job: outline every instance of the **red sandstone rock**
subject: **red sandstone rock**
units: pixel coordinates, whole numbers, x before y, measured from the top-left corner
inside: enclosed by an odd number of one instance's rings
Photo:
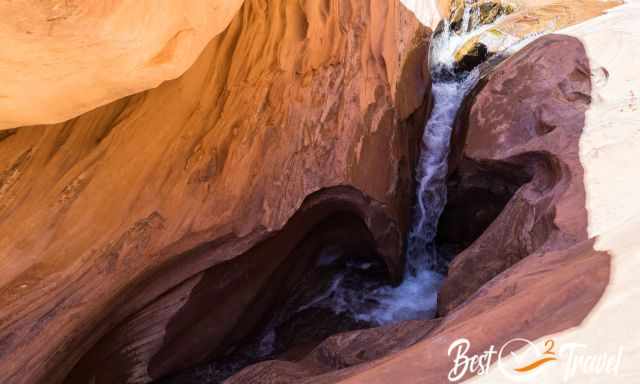
[[[369,7],[358,1],[342,2],[340,10],[254,0],[247,5],[225,33],[211,43],[186,75],[145,93],[128,97],[59,125],[0,132],[0,318],[0,377],[7,383],[61,383],[75,365],[70,381],[143,382],[190,363],[245,334],[274,299],[284,276],[296,275],[309,260],[288,259],[311,251],[296,248],[297,242],[317,223],[337,212],[347,213],[370,232],[372,242],[396,276],[401,269],[399,244],[406,220],[413,149],[408,143],[419,128],[403,122],[421,103],[428,80],[420,68],[425,46],[410,43],[417,27],[392,1]],[[636,191],[633,163],[638,148],[636,102],[628,86],[638,82],[628,65],[638,58],[637,35],[620,40],[613,27],[632,32],[638,8],[576,33],[590,40],[589,57],[612,58],[620,47],[630,59],[607,63],[608,69],[597,70],[575,40],[551,36],[538,42],[572,53],[574,60],[561,61],[531,48],[527,52],[538,57],[543,77],[521,53],[503,66],[514,71],[495,72],[473,105],[466,154],[476,164],[512,164],[533,180],[522,187],[489,229],[454,264],[442,306],[448,314],[436,328],[417,322],[330,338],[303,362],[271,362],[247,368],[248,381],[383,383],[444,382],[452,363],[445,350],[457,337],[469,337],[476,353],[514,337],[538,338],[559,331],[561,340],[587,342],[607,350],[625,342],[632,347],[622,367],[637,359],[632,338],[624,335],[637,324],[635,278],[638,272],[637,217],[640,205],[628,198]],[[578,69],[587,65],[596,76],[603,92]],[[512,91],[525,99],[515,105],[505,96]],[[485,380],[494,383],[502,379],[497,372]],[[361,353],[373,336],[375,348]],[[470,272],[479,257],[478,274]],[[497,245],[502,255],[486,250]],[[223,315],[208,309],[225,307]],[[319,363],[319,356],[333,357]]]
[[[341,370],[335,374],[331,373],[327,376],[328,382],[348,373],[350,367],[362,366],[364,364],[389,355],[407,348],[424,338],[439,324],[439,320],[416,320],[414,321],[405,321],[392,325],[343,333],[328,338],[309,353],[305,358],[295,362],[280,360],[269,361],[248,367],[227,380],[226,384],[252,383],[256,384],[295,383],[313,376],[320,376],[326,373]]]
[[[451,263],[448,275],[439,294],[439,313],[446,314],[472,295],[485,283],[523,258],[542,248],[553,249],[586,239],[586,215],[584,209],[584,192],[582,182],[582,171],[578,156],[578,139],[585,122],[585,114],[590,102],[591,83],[589,62],[581,43],[576,39],[553,35],[537,40],[501,65],[487,78],[474,98],[466,128],[465,156],[477,160],[503,161],[519,167],[531,180],[517,191],[502,212],[480,237]],[[566,226],[555,221],[556,205],[562,199],[572,199],[576,208]],[[464,164],[458,172],[464,172]],[[465,140],[461,134],[458,140]]]
[[[566,36],[551,36],[542,38],[506,62],[489,78],[472,103],[466,150],[467,164],[485,164],[487,170],[498,171],[510,163],[509,171],[521,169],[532,179],[519,189],[500,216],[453,265],[441,306],[447,313],[440,324],[421,341],[406,350],[371,362],[341,370],[297,379],[295,383],[444,383],[454,363],[446,352],[452,342],[461,337],[469,338],[472,348],[470,354],[481,353],[493,345],[498,347],[515,336],[532,340],[554,338],[558,343],[575,342],[586,344],[588,353],[616,353],[621,345],[626,351],[620,368],[621,376],[634,377],[635,339],[629,338],[628,332],[637,323],[638,313],[631,304],[639,297],[633,281],[639,270],[637,237],[639,204],[632,202],[624,205],[631,216],[625,216],[616,208],[636,183],[629,177],[626,184],[617,181],[618,173],[631,176],[633,164],[625,161],[624,151],[640,146],[633,133],[634,101],[623,104],[619,97],[627,83],[637,84],[627,62],[610,62],[608,68],[593,67],[613,50],[596,34],[611,35],[608,29],[612,24],[629,29],[640,8],[630,7],[605,22],[597,21],[575,29],[576,36],[587,36],[588,52],[580,41]],[[567,364],[566,360],[540,372],[541,382],[561,382]],[[478,382],[511,382],[495,366],[486,376],[476,378]],[[575,381],[611,382],[613,376],[595,376],[579,371]],[[635,37],[629,41],[616,43],[636,58]],[[468,165],[460,164],[459,172],[477,172]],[[615,121],[620,130],[608,131],[611,121]],[[618,78],[608,78],[609,71],[616,71]],[[538,226],[546,230],[541,233],[529,230]],[[474,182],[468,174],[463,182]],[[564,60],[556,59],[559,49]]]

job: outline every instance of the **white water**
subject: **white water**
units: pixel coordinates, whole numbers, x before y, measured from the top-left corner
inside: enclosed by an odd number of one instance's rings
[[[434,82],[432,86],[432,94],[434,98],[434,107],[423,134],[421,154],[417,171],[417,186],[414,224],[407,241],[407,268],[402,282],[398,287],[384,286],[370,290],[365,286],[358,287],[341,285],[343,274],[336,276],[330,290],[316,305],[321,304],[330,307],[337,313],[349,313],[353,318],[375,324],[387,324],[405,320],[434,317],[437,304],[437,293],[444,277],[436,271],[438,260],[437,249],[434,242],[437,230],[437,223],[446,203],[446,191],[447,161],[453,123],[464,98],[479,80],[479,70],[474,70],[458,81],[442,82]]]
[[[409,276],[425,269],[430,270],[435,270],[438,263],[437,251],[434,242],[437,231],[437,224],[446,204],[446,188],[447,164],[452,128],[458,111],[465,97],[478,81],[479,73],[477,69],[459,81],[443,82],[435,82],[432,86],[432,94],[434,98],[434,107],[422,138],[422,148],[417,171],[418,177],[416,195],[417,204],[415,210],[413,226],[409,234],[407,244],[407,261],[409,268]]]

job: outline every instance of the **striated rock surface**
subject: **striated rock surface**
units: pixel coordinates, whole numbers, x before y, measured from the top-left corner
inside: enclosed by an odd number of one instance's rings
[[[634,364],[638,357],[637,341],[628,335],[640,318],[633,305],[640,295],[634,280],[640,270],[639,254],[640,244],[637,239],[639,204],[628,199],[637,187],[637,172],[631,160],[640,145],[636,129],[639,120],[637,99],[633,90],[639,86],[635,72],[630,64],[638,55],[638,34],[634,24],[640,15],[640,3],[633,3],[609,11],[607,15],[576,26],[563,32],[581,39],[564,36],[544,37],[534,44],[549,51],[564,46],[567,62],[557,69],[588,67],[587,73],[570,71],[564,79],[537,75],[537,69],[514,77],[514,71],[526,69],[523,53],[539,56],[536,64],[544,68],[556,60],[553,54],[545,55],[526,49],[509,60],[490,77],[470,107],[472,112],[481,101],[485,107],[507,103],[506,85],[519,96],[504,109],[491,109],[491,113],[481,114],[479,109],[470,115],[466,154],[477,158],[514,160],[526,156],[556,157],[559,167],[537,168],[533,181],[522,186],[487,232],[500,231],[509,215],[516,226],[521,218],[508,208],[527,207],[518,202],[517,196],[532,198],[539,192],[542,198],[533,200],[538,204],[551,203],[552,234],[537,250],[491,280],[449,312],[440,325],[425,339],[407,350],[336,380],[343,383],[444,382],[453,364],[446,352],[450,344],[460,337],[469,338],[472,347],[469,353],[481,353],[494,344],[497,348],[514,337],[543,341],[553,337],[558,348],[573,342],[584,345],[586,354],[616,356],[621,346],[624,352],[617,375],[596,375],[579,369],[567,381],[604,383],[638,377],[640,373]],[[465,275],[472,280],[485,264],[503,263],[500,253],[487,250],[483,254],[466,251],[451,269],[453,279],[445,284],[451,286],[464,278],[459,267],[475,257],[477,269]],[[538,370],[536,382],[563,382],[570,363],[565,354],[559,363]],[[474,378],[473,382],[508,383],[514,381],[495,366],[486,375]],[[558,192],[549,194],[549,189],[532,190],[536,177],[547,174]],[[512,238],[527,240],[532,234],[522,231]],[[470,247],[478,250],[486,233]],[[625,39],[616,39],[614,35],[624,30]],[[535,224],[535,215],[529,213],[528,224]],[[548,94],[545,101],[538,99],[540,91]],[[511,115],[511,108],[519,109],[521,116]],[[583,87],[587,82],[590,92],[585,96]]]
[[[192,64],[212,38],[225,29],[242,4],[242,0],[187,1],[169,0],[159,2],[134,0],[99,1],[93,0],[50,0],[46,1],[5,1],[0,4],[0,40],[4,42],[0,47],[0,76],[3,85],[0,94],[0,130],[24,125],[58,123],[120,98],[158,86],[161,82],[178,77]]]
[[[300,2],[248,0],[225,32],[210,43],[187,73],[154,89],[121,99],[61,124],[0,131],[0,354],[0,373],[3,383],[145,383],[222,354],[252,334],[313,262],[324,240],[370,249],[384,260],[392,277],[398,279],[402,270],[401,244],[407,224],[416,144],[428,106],[426,62],[427,31],[395,1]],[[638,344],[630,332],[640,320],[632,305],[638,298],[640,204],[630,197],[637,191],[638,115],[638,78],[633,64],[640,60],[639,1],[633,2],[565,32],[581,39],[558,35],[543,37],[501,65],[478,89],[459,120],[451,163],[449,222],[464,220],[468,227],[445,226],[441,235],[468,246],[453,262],[439,302],[442,320],[409,322],[332,336],[303,357],[294,355],[248,367],[229,380],[233,383],[444,383],[453,363],[446,352],[452,341],[465,336],[476,354],[515,337],[584,343],[595,353],[626,348],[619,372],[626,377],[637,377]],[[544,382],[558,382],[565,374],[561,363],[539,373]],[[475,381],[509,382],[497,368]],[[611,382],[611,377],[593,377],[578,371],[576,381]]]
[[[585,123],[585,113],[590,104],[591,83],[589,61],[581,42],[571,37],[551,35],[537,40],[505,62],[488,78],[472,100],[465,132],[456,132],[455,139],[465,140],[464,161],[454,164],[462,185],[459,189],[484,187],[473,182],[474,177],[484,179],[491,173],[513,182],[503,182],[508,202],[486,229],[471,245],[454,259],[438,297],[439,313],[447,316],[422,341],[399,353],[346,370],[305,377],[307,381],[280,381],[289,383],[360,382],[386,383],[390,381],[407,382],[445,382],[453,360],[446,354],[450,343],[461,337],[469,339],[474,348],[470,353],[479,353],[492,344],[500,345],[513,337],[535,338],[579,324],[601,297],[608,282],[610,257],[606,252],[595,251],[586,231],[587,216],[584,207],[583,171],[579,161],[578,142]],[[478,206],[489,207],[488,200],[474,193]],[[559,206],[570,204],[572,208],[559,217]],[[540,115],[553,129],[541,130]],[[468,203],[462,211],[471,215],[475,205]],[[479,226],[479,216],[472,216],[471,223]],[[495,181],[492,185],[498,194],[501,185]],[[561,226],[559,219],[564,217],[569,226]],[[589,279],[584,278],[586,271],[591,271]]]
[[[231,345],[252,333],[286,289],[312,262],[314,250],[297,246],[320,222],[347,215],[350,220],[335,220],[335,226],[365,226],[364,236],[354,239],[368,244],[385,262],[396,281],[404,270],[401,249],[411,196],[413,165],[430,82],[425,63],[428,32],[397,1],[311,1],[307,2],[247,0],[225,32],[209,43],[192,67],[179,78],[151,90],[116,101],[61,124],[5,130],[0,134],[0,327],[0,373],[3,383],[82,383],[147,382],[225,352]],[[169,62],[171,76],[163,69],[126,88],[129,93],[177,74],[190,61],[178,53],[185,49],[194,54],[205,35],[185,33],[156,56],[155,43],[140,52],[146,61],[149,48],[156,69]],[[82,97],[85,109],[122,95],[120,88],[93,81]],[[72,91],[51,115],[35,116],[33,109],[13,105],[38,121],[58,119],[77,112]],[[109,79],[126,78],[128,61],[111,69]],[[204,10],[191,2],[198,23],[208,24]],[[23,117],[2,114],[8,125],[27,122]],[[164,36],[143,23],[134,28],[149,29],[149,36]],[[129,23],[115,14],[101,26],[107,29],[109,20]],[[180,14],[177,3],[162,12]],[[209,37],[222,24],[207,26]],[[105,56],[83,51],[90,60]],[[66,78],[82,84],[85,76]],[[145,19],[153,24],[156,13]],[[75,56],[79,51],[64,45]]]

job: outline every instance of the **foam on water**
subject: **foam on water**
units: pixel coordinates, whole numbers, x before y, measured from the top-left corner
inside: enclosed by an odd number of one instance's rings
[[[459,81],[441,82],[434,82],[432,86],[432,94],[434,98],[434,105],[432,113],[424,132],[422,140],[422,148],[417,171],[418,177],[416,195],[417,204],[415,209],[413,225],[408,237],[407,246],[407,254],[408,272],[410,276],[423,270],[436,270],[438,266],[437,250],[435,246],[435,240],[438,221],[446,204],[446,188],[447,164],[452,128],[458,111],[466,95],[475,85],[479,78],[479,71],[476,69]]]
[[[437,293],[443,279],[442,275],[436,272],[438,261],[437,249],[434,241],[437,231],[437,223],[446,203],[446,186],[447,164],[452,127],[457,113],[466,95],[478,81],[479,72],[475,70],[459,81],[435,82],[432,86],[432,93],[435,99],[433,110],[422,139],[422,149],[417,172],[418,176],[414,224],[407,241],[407,269],[402,283],[398,287],[382,286],[370,291],[366,289],[343,288],[339,282],[333,287],[333,291],[328,297],[334,299],[330,304],[335,311],[347,311],[356,319],[379,325],[392,323],[404,320],[430,318],[434,317],[437,304]]]
[[[274,317],[262,331],[261,335],[230,358],[210,365],[204,373],[215,378],[225,378],[245,366],[271,358],[282,352],[278,340],[277,328],[293,316],[313,308],[323,308],[372,325],[382,325],[404,320],[434,318],[437,305],[437,293],[444,278],[438,271],[444,270],[435,243],[438,221],[446,204],[446,188],[447,162],[453,124],[464,99],[477,83],[481,74],[478,68],[470,72],[454,74],[454,54],[466,42],[496,25],[473,25],[472,2],[467,1],[461,27],[455,33],[446,21],[443,30],[434,36],[430,46],[429,63],[433,80],[431,92],[434,99],[434,106],[422,137],[421,153],[416,172],[416,201],[412,226],[407,238],[406,269],[402,283],[395,287],[384,284],[374,270],[381,270],[381,263],[350,259],[346,263],[342,250],[331,246],[325,248],[319,258],[316,268],[337,270],[318,293],[300,303],[295,300],[291,308]],[[542,34],[554,30],[554,25],[550,24],[546,31],[520,39],[510,35],[500,41],[503,57],[511,54]],[[406,2],[421,4],[423,0],[402,0]],[[501,58],[493,58],[487,65],[493,65]]]

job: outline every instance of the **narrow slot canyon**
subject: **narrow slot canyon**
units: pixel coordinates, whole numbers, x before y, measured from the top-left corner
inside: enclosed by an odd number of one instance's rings
[[[388,352],[389,345],[399,348],[407,348],[425,338],[451,308],[436,314],[406,319],[386,322],[371,315],[380,303],[373,293],[382,289],[391,289],[398,284],[381,255],[376,252],[376,240],[359,215],[346,210],[331,214],[310,229],[270,277],[255,301],[273,303],[258,321],[248,321],[256,327],[246,329],[245,336],[226,343],[204,363],[169,375],[154,382],[160,384],[219,383],[250,366],[274,360],[285,362],[311,361],[326,366],[317,373],[346,368],[372,360]],[[447,203],[440,218],[436,239],[436,247],[445,267],[484,234],[520,190],[535,187],[537,193],[551,190],[557,181],[558,175],[553,176],[553,165],[542,155],[529,155],[507,161],[461,159],[447,178]],[[493,272],[497,275],[533,251],[517,244],[523,250]],[[518,205],[515,216],[524,222],[533,218],[534,214]],[[369,346],[376,338],[381,340],[383,333],[386,345],[382,353]],[[359,341],[341,346],[341,338],[352,338]],[[454,135],[451,140],[464,148],[464,143]],[[549,235],[548,230],[537,243],[543,243]],[[284,244],[290,241],[273,239],[273,243]],[[230,382],[244,382],[241,375]],[[277,236],[288,237],[286,228]],[[517,225],[510,216],[507,225]],[[290,226],[297,226],[295,215]],[[445,300],[450,287],[445,285]],[[463,121],[469,116],[457,116]],[[262,280],[254,275],[250,280]],[[470,290],[465,298],[476,292]],[[447,268],[439,272],[447,275]],[[456,297],[456,306],[462,303]],[[269,252],[282,252],[279,248]],[[256,316],[250,312],[244,316]],[[169,349],[173,354],[175,346]]]
[[[398,348],[406,348],[425,338],[441,319],[435,314],[410,313],[393,320],[376,316],[376,308],[381,306],[379,291],[392,290],[400,283],[404,262],[398,251],[400,234],[381,208],[359,191],[346,187],[338,187],[321,191],[307,198],[302,207],[280,231],[239,257],[190,277],[104,337],[78,364],[67,378],[66,383],[85,383],[91,375],[97,383],[125,380],[131,367],[113,365],[96,377],[96,370],[103,367],[109,352],[125,348],[118,340],[126,342],[136,322],[176,299],[174,293],[188,286],[189,292],[181,309],[168,322],[162,346],[151,359],[149,371],[156,384],[205,384],[220,383],[247,367],[272,360],[296,362],[310,359],[325,365],[319,372],[342,369],[372,360]],[[453,171],[447,177],[447,203],[441,216],[435,241],[445,267],[482,235],[499,215],[519,189],[533,179],[528,161],[478,161],[464,157],[452,167]],[[201,310],[212,302],[225,303],[226,312]],[[187,252],[199,258],[207,253],[207,244]],[[429,116],[419,111],[411,119],[418,119],[417,126],[424,125]],[[464,149],[464,139],[455,135],[451,137],[452,145]],[[342,337],[355,338],[359,342],[345,346],[338,342]],[[379,351],[370,346],[376,339],[383,340]],[[464,104],[470,104],[475,93],[472,89]],[[468,116],[458,115],[456,121],[466,121]],[[448,161],[453,164],[453,153]],[[448,274],[445,268],[439,273]]]

